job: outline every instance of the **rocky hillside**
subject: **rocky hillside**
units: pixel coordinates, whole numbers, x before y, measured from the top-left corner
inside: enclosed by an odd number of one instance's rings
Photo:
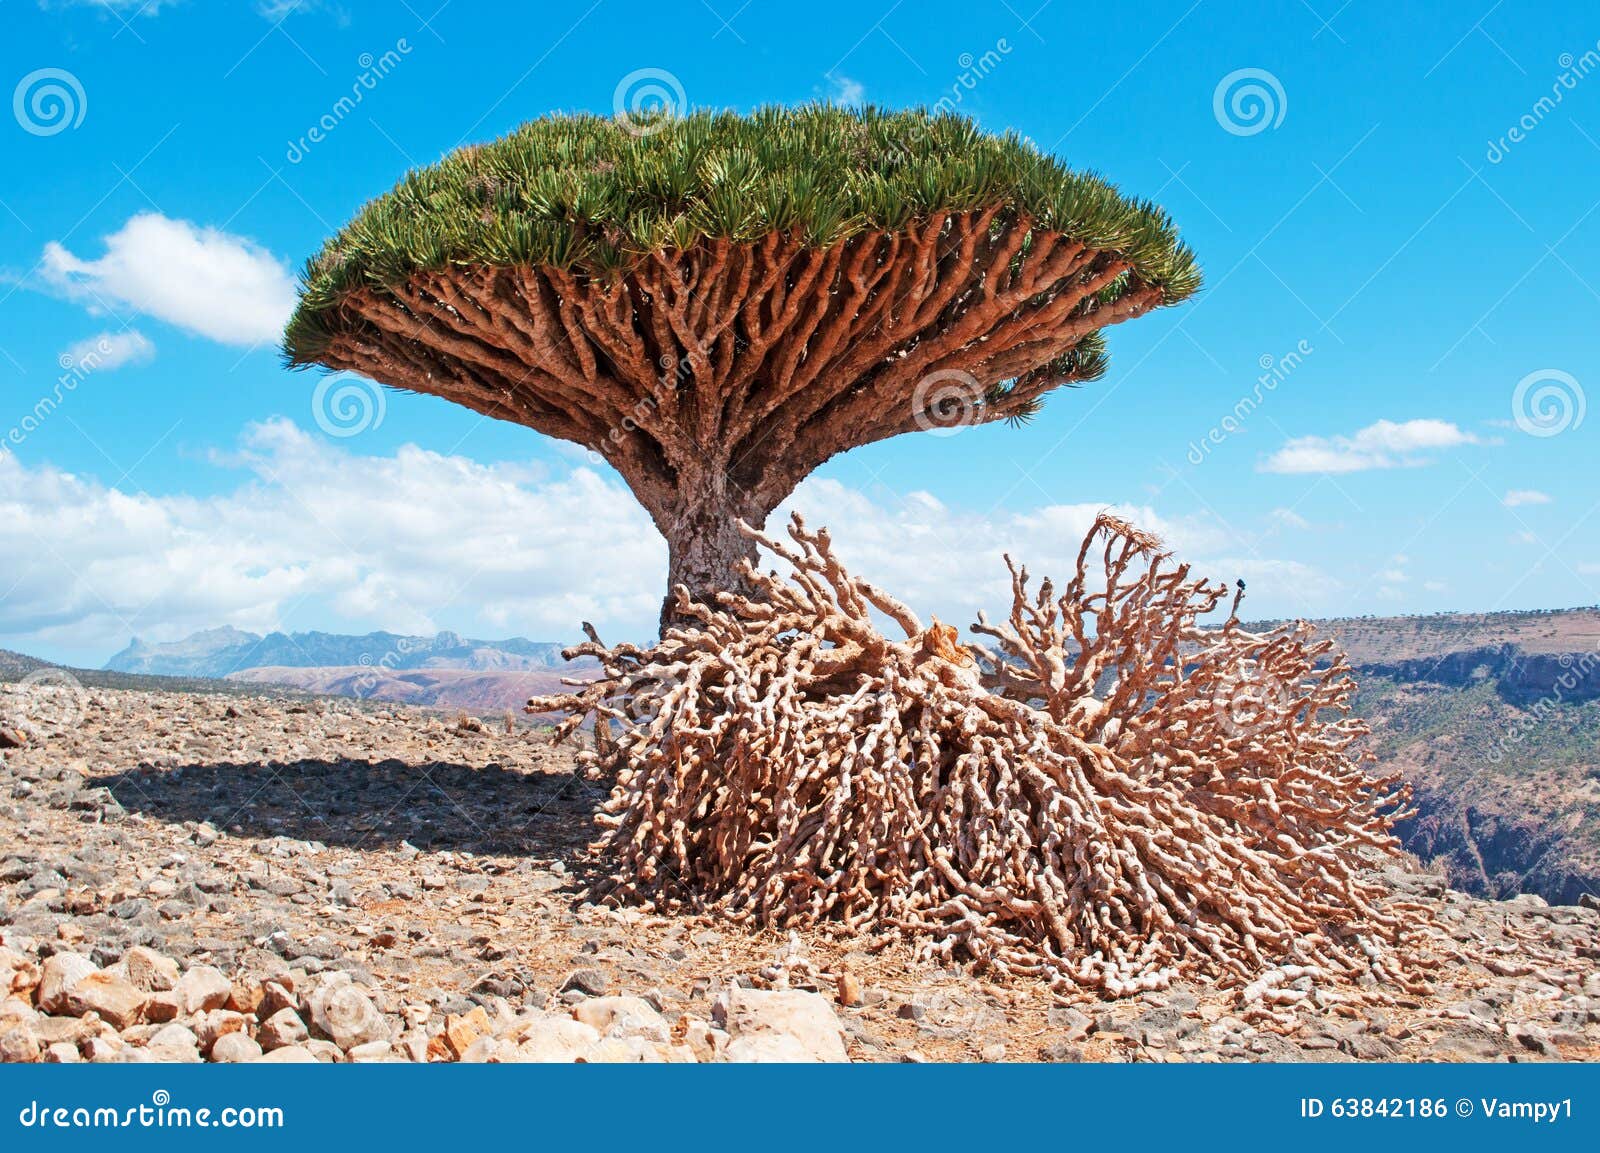
[[[1305,998],[1282,1030],[1251,1021],[1238,989],[1183,985],[1118,1001],[1059,1006],[1041,981],[995,982],[819,933],[768,934],[705,918],[596,907],[582,897],[596,864],[584,851],[602,786],[575,773],[570,754],[539,733],[364,702],[96,689],[26,725],[22,745],[0,752],[0,1059],[16,1061],[880,1061],[1532,1061],[1600,1058],[1600,909],[1550,906],[1535,896],[1494,903],[1446,890],[1442,879],[1401,861],[1383,875],[1432,914],[1440,933],[1430,991],[1352,1016],[1337,1001]],[[0,685],[0,711],[27,710],[24,690]]]
[[[562,668],[561,642],[533,642],[520,637],[496,641],[473,640],[448,631],[429,637],[376,632],[360,636],[316,632],[255,634],[225,627],[202,631],[180,641],[150,645],[136,638],[106,663],[106,670],[172,676],[221,678],[241,670],[269,667],[292,668],[370,668],[380,671],[423,669],[524,670]]]
[[[1457,678],[1446,679],[1443,665],[1422,678],[1402,679],[1371,673],[1364,675],[1356,707],[1373,724],[1373,747],[1381,762],[1399,767],[1413,786],[1418,816],[1401,827],[1409,850],[1426,860],[1436,860],[1455,886],[1490,897],[1532,891],[1554,902],[1574,902],[1586,894],[1600,894],[1600,702],[1592,688],[1600,679],[1600,660],[1578,690],[1560,698],[1553,690],[1539,689],[1550,671],[1525,655],[1519,664],[1456,662]],[[1576,660],[1564,673],[1583,668]]]
[[[1355,705],[1374,727],[1372,746],[1380,761],[1400,768],[1414,787],[1418,816],[1401,827],[1409,850],[1445,871],[1453,885],[1490,897],[1531,891],[1557,903],[1600,892],[1600,608],[1586,607],[1567,610],[1384,618],[1348,618],[1317,622],[1320,630],[1336,638],[1353,663],[1361,689]]]
[[[229,674],[229,683],[259,685],[287,685],[314,694],[342,696],[445,709],[462,709],[493,714],[509,711],[519,715],[530,696],[561,691],[563,678],[592,675],[594,670],[591,662],[557,669],[540,668],[483,671],[453,668],[428,668],[397,670],[368,667],[254,668]]]
[[[1600,607],[1582,607],[1573,609],[1484,613],[1442,613],[1420,616],[1337,618],[1315,622],[1320,630],[1336,637],[1355,665],[1385,665],[1448,654],[1511,645],[1523,652],[1556,654],[1600,651]]]

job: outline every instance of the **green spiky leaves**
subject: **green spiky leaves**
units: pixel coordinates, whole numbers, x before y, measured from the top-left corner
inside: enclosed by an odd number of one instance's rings
[[[613,279],[650,252],[684,250],[709,237],[750,243],[774,232],[800,237],[809,246],[824,247],[864,230],[895,231],[928,214],[994,207],[1130,260],[1130,275],[1161,290],[1163,303],[1176,303],[1198,289],[1200,272],[1168,216],[1152,203],[1128,200],[1097,175],[1074,173],[1013,133],[989,135],[958,115],[810,106],[764,108],[748,115],[702,112],[678,119],[628,123],[589,115],[555,116],[533,121],[494,143],[462,148],[430,167],[409,173],[392,191],[368,204],[304,269],[301,302],[285,333],[285,352],[291,364],[313,364],[339,325],[335,314],[344,295],[359,288],[390,288],[418,272],[473,265],[553,267]]]

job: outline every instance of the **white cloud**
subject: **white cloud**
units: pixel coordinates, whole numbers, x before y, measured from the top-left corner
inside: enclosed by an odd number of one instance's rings
[[[323,0],[258,0],[255,6],[258,14],[264,18],[279,23],[291,15],[311,12],[323,7]]]
[[[1517,507],[1527,505],[1540,505],[1552,503],[1552,499],[1548,494],[1535,490],[1509,490],[1502,499],[1502,504],[1506,507]]]
[[[665,547],[627,490],[585,468],[543,479],[524,467],[478,464],[408,446],[389,457],[362,457],[316,439],[281,418],[249,429],[238,452],[214,461],[246,470],[246,480],[232,492],[212,497],[131,495],[46,466],[26,468],[14,454],[0,453],[0,554],[15,558],[0,605],[0,630],[13,644],[108,655],[134,635],[165,641],[220,623],[260,632],[280,626],[428,632],[447,622],[475,635],[516,633],[546,639],[574,638],[583,618],[635,635],[656,618],[665,581]]]
[[[12,454],[0,453],[0,555],[19,559],[0,604],[0,633],[6,647],[103,659],[134,636],[165,641],[223,623],[258,632],[280,627],[425,632],[448,627],[468,635],[573,639],[580,621],[592,620],[609,641],[652,636],[665,584],[666,547],[622,484],[585,467],[486,465],[406,445],[391,456],[364,456],[310,435],[282,418],[248,428],[237,451],[212,456],[213,464],[243,472],[239,486],[211,497],[131,495],[47,466],[25,466]],[[792,500],[814,525],[829,525],[845,562],[928,617],[966,626],[981,606],[997,617],[1010,606],[1009,579],[1000,554],[1009,551],[1038,577],[1068,578],[1082,534],[1105,505],[1085,503],[990,515],[953,510],[923,492],[889,504],[828,479],[812,478]],[[1316,615],[1338,586],[1314,568],[1291,560],[1260,556],[1209,520],[1167,517],[1148,507],[1114,506],[1113,510],[1162,536],[1177,554],[1217,580],[1247,579],[1251,616]],[[780,533],[788,512],[780,509],[768,526]]]
[[[865,101],[865,88],[861,82],[840,74],[829,74],[829,99],[832,103],[845,106],[859,106]]]
[[[58,359],[62,368],[75,369],[85,372],[107,371],[130,364],[142,363],[151,359],[155,353],[155,346],[139,330],[129,329],[119,333],[105,332],[71,345]]]
[[[1426,591],[1434,593],[1443,593],[1449,591],[1450,586],[1445,582],[1433,580],[1424,582],[1423,587]]]
[[[91,8],[130,13],[135,17],[141,16],[152,17],[158,15],[162,7],[173,7],[177,0],[41,0],[40,8],[47,11],[74,8]]]
[[[1418,466],[1430,462],[1428,452],[1481,443],[1479,439],[1450,422],[1433,419],[1417,419],[1403,422],[1381,420],[1349,436],[1308,436],[1291,439],[1259,466],[1261,471],[1276,473],[1345,473],[1375,469]]]
[[[183,329],[227,344],[246,345],[277,341],[296,301],[295,285],[288,268],[267,251],[246,238],[153,213],[133,215],[120,230],[105,238],[106,253],[97,260],[81,259],[54,240],[46,245],[41,261],[46,282],[97,314],[123,308],[158,318]]]
[[[1310,522],[1290,508],[1274,508],[1270,514],[1270,519],[1276,523],[1285,527],[1303,530],[1311,528]]]

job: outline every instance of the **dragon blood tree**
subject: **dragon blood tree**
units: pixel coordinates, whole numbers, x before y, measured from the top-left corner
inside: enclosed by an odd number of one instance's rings
[[[697,598],[750,587],[739,563],[756,555],[739,521],[758,527],[807,474],[840,451],[920,428],[1030,418],[1050,389],[1099,377],[1106,366],[1100,329],[1192,295],[1201,279],[1192,255],[1158,207],[1126,199],[1101,178],[1071,172],[1015,135],[988,135],[958,116],[813,106],[646,121],[560,115],[532,122],[494,143],[461,149],[372,202],[310,261],[284,346],[289,364],[354,371],[400,389],[428,393],[590,448],[616,467],[670,545],[669,589],[683,584]],[[669,594],[662,621],[675,619]]]

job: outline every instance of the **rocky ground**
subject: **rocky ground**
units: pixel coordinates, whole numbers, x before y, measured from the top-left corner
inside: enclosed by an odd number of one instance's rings
[[[1252,1027],[1230,991],[1184,986],[1117,1003],[1061,1007],[1036,983],[996,984],[911,961],[908,952],[863,953],[821,934],[784,936],[583,903],[592,815],[601,787],[574,774],[569,753],[529,727],[350,702],[72,688],[0,686],[0,838],[0,1058],[27,1061],[465,1060],[664,1061],[843,1059],[866,1061],[1588,1060],[1600,1058],[1600,909],[1468,898],[1429,873],[1390,869],[1392,884],[1435,905],[1440,922],[1469,959],[1447,964],[1431,994],[1350,1018],[1306,1004],[1289,1034]]]

